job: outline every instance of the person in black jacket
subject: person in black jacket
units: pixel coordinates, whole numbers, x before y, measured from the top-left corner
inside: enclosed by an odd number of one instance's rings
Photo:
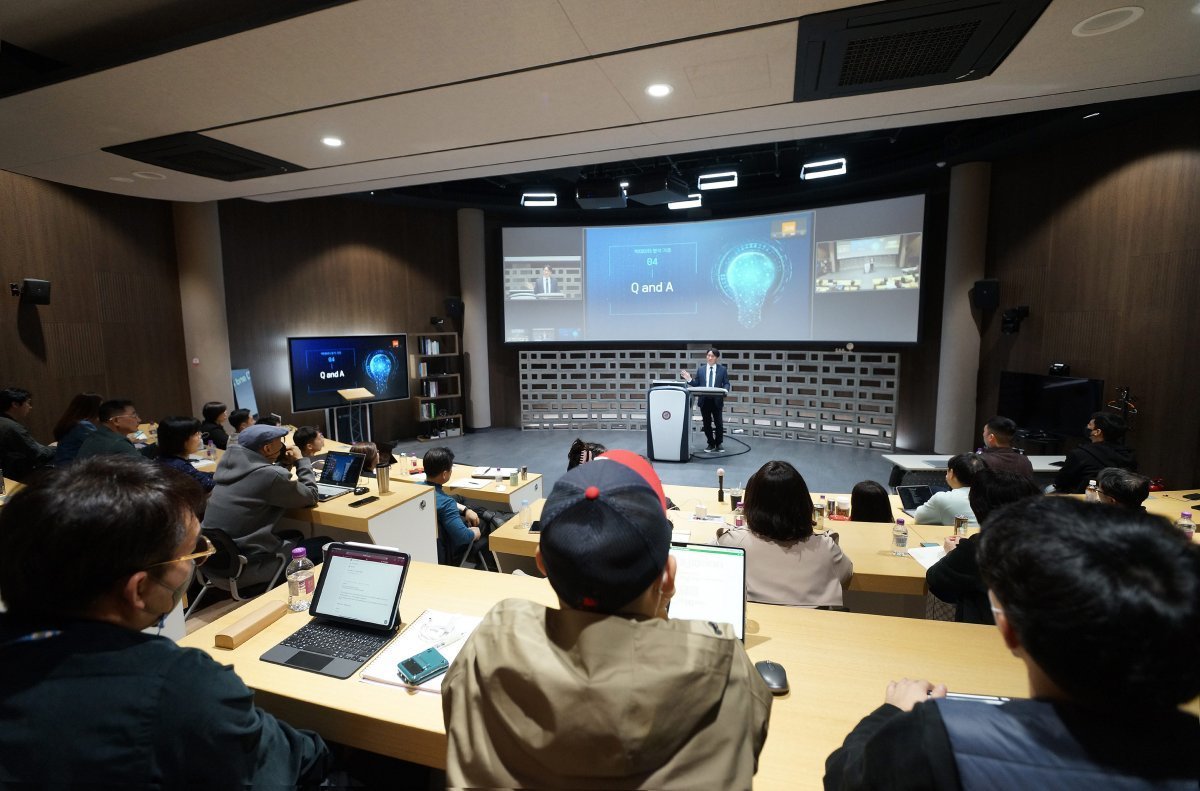
[[[1127,428],[1125,420],[1119,415],[1103,412],[1093,414],[1087,425],[1089,442],[1077,447],[1068,453],[1062,467],[1054,479],[1054,490],[1059,493],[1084,493],[1090,480],[1095,480],[1100,470],[1107,467],[1116,467],[1137,472],[1137,463],[1132,450],[1122,444]]]
[[[222,424],[226,419],[228,414],[228,406],[222,402],[213,401],[205,403],[202,409],[203,421],[200,428],[205,441],[212,441],[216,448],[223,450],[227,449],[228,439],[228,434]]]
[[[4,476],[17,481],[23,481],[34,469],[49,465],[54,457],[55,449],[38,443],[22,423],[32,409],[32,396],[30,392],[21,388],[6,388],[0,391],[0,463]]]
[[[969,497],[971,508],[980,525],[981,532],[964,539],[952,535],[945,539],[946,555],[927,570],[927,582],[930,593],[943,601],[955,604],[955,621],[984,624],[994,623],[986,592],[976,561],[976,555],[988,515],[1001,506],[1029,497],[1041,496],[1038,487],[1029,479],[1018,473],[982,470],[974,476]]]
[[[888,685],[885,704],[861,721],[826,762],[826,789],[1097,788],[1195,789],[1200,772],[1200,753],[1187,747],[1200,740],[1200,720],[1178,707],[1200,694],[1200,549],[1158,516],[1065,498],[1030,498],[1002,509],[990,519],[979,550],[979,563],[999,632],[1007,648],[1027,666],[1031,698],[998,705],[946,699],[947,687],[909,678]]]

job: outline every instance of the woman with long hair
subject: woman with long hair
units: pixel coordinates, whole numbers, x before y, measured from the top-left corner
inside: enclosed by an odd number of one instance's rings
[[[52,431],[57,443],[54,461],[55,466],[65,466],[74,460],[84,440],[93,432],[97,430],[99,422],[99,407],[104,398],[99,394],[84,392],[74,396]]]

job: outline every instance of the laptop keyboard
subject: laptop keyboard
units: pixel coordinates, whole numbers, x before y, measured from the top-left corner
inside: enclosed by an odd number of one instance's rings
[[[365,662],[391,639],[391,635],[378,635],[314,622],[306,625],[283,641],[281,645],[320,654],[361,662]]]

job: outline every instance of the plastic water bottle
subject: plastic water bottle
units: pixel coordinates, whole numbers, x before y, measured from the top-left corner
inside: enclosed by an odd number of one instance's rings
[[[892,554],[898,556],[904,556],[908,554],[907,551],[908,531],[903,518],[897,518],[892,531]]]
[[[239,444],[239,434],[236,432],[229,435],[228,439],[227,446],[235,446]]]
[[[291,611],[298,612],[308,611],[314,588],[314,565],[307,557],[306,549],[302,547],[297,547],[292,550],[292,560],[286,568],[286,577],[288,585],[288,606]]]
[[[1099,502],[1099,493],[1097,483],[1094,479],[1089,481],[1085,494],[1085,500],[1089,502]]]
[[[216,451],[214,443],[211,439],[206,442],[205,453],[207,459],[211,460],[215,459],[216,455]]]
[[[1195,528],[1192,518],[1192,511],[1182,511],[1180,517],[1176,523],[1176,527],[1183,531],[1190,542],[1194,538]]]
[[[522,500],[520,510],[519,512],[520,524],[523,529],[528,530],[531,526],[531,515],[528,500]]]

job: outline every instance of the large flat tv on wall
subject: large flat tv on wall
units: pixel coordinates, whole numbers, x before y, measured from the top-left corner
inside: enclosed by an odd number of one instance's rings
[[[375,397],[357,403],[375,403],[409,398],[407,338],[404,333],[378,335],[288,338],[290,376],[293,413],[346,406],[348,402],[339,395],[338,390],[365,388]]]
[[[1104,380],[1001,371],[997,414],[1013,419],[1019,428],[1034,434],[1046,434],[1062,437],[1083,437],[1087,435],[1086,427],[1091,415],[1102,408],[1104,389]]]
[[[740,218],[658,224],[575,227],[509,227],[503,229],[503,270],[505,343],[513,344],[654,341],[866,341],[913,344],[918,338],[925,202],[923,194],[890,199]]]

